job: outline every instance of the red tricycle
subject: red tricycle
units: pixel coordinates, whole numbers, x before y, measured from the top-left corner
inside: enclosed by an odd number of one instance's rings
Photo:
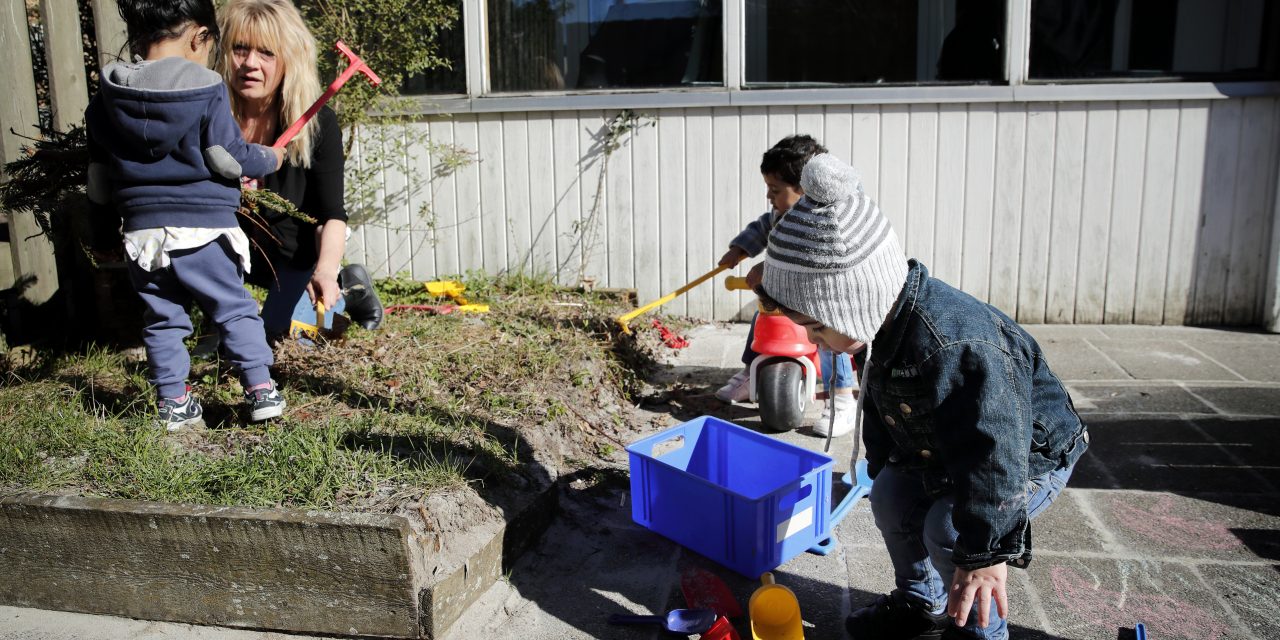
[[[762,423],[769,428],[779,432],[790,431],[800,426],[807,406],[814,398],[818,383],[821,378],[821,365],[816,345],[809,341],[804,328],[788,319],[780,311],[767,311],[761,306],[754,322],[754,337],[751,347],[758,355],[750,365],[750,400],[758,404]],[[727,290],[750,290],[745,277],[728,277],[725,282]]]

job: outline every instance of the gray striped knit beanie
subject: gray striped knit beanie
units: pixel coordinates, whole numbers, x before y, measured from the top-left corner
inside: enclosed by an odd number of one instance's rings
[[[762,284],[767,294],[786,307],[804,314],[851,338],[870,344],[904,288],[908,270],[907,258],[892,227],[873,200],[865,194],[854,168],[827,153],[813,157],[805,166],[800,180],[805,196],[775,224],[770,232]]]

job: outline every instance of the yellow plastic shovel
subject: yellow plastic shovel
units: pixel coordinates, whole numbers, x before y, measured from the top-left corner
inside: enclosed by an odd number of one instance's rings
[[[652,309],[667,303],[723,271],[729,267],[719,266],[667,295],[615,319],[625,334],[630,334],[629,321]]]
[[[803,640],[802,618],[798,601],[794,593],[788,588],[782,585],[775,584],[773,574],[768,571],[761,576],[762,586],[755,591],[749,600],[749,613],[753,640]]]

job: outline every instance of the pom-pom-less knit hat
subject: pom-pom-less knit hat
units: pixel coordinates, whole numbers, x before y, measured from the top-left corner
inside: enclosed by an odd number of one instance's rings
[[[770,232],[762,284],[767,294],[786,307],[806,315],[855,340],[871,343],[891,310],[906,281],[908,266],[906,256],[892,227],[873,200],[865,194],[855,170],[829,153],[813,157],[805,166],[800,180],[805,196],[775,224]]]

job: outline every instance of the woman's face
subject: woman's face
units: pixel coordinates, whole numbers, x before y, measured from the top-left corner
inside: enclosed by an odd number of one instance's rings
[[[231,85],[241,98],[248,100],[263,100],[274,96],[278,90],[283,78],[283,70],[274,51],[251,43],[235,42],[232,46],[232,57],[233,71]]]

